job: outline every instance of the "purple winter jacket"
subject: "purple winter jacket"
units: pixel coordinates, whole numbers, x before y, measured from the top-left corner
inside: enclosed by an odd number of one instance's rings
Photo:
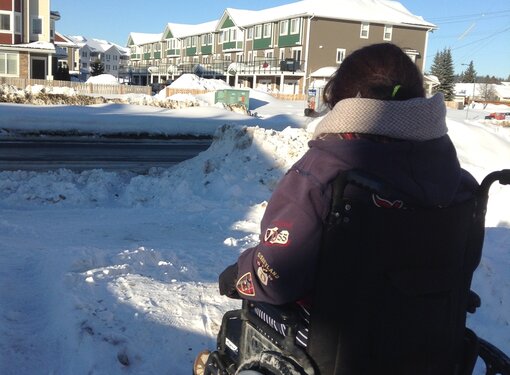
[[[478,185],[475,179],[460,167],[454,146],[449,137],[445,136],[427,141],[399,141],[383,143],[365,139],[344,140],[334,136],[310,141],[308,151],[290,169],[280,181],[271,197],[261,222],[260,244],[244,251],[238,259],[236,290],[241,298],[277,304],[282,304],[307,299],[313,286],[322,230],[330,206],[331,192],[330,182],[342,171],[357,168],[381,177],[405,193],[418,198],[422,205],[443,206],[469,198]]]

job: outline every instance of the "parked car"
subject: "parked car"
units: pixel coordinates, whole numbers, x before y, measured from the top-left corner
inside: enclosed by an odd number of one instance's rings
[[[485,115],[485,119],[505,120],[508,118],[510,118],[510,112],[493,112],[486,116]]]

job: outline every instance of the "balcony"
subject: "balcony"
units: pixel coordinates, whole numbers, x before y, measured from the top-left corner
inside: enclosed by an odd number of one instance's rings
[[[283,60],[277,59],[264,59],[258,58],[254,61],[248,62],[233,62],[225,60],[215,60],[210,63],[185,62],[177,65],[173,64],[161,64],[157,67],[149,64],[129,67],[131,73],[145,75],[145,74],[162,75],[170,75],[179,76],[183,74],[195,74],[201,77],[220,77],[228,75],[250,76],[251,75],[265,76],[286,75],[293,75],[300,76],[304,75],[303,67],[305,61],[288,58]]]

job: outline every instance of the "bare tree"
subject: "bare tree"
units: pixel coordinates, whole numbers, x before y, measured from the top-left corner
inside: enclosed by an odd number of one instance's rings
[[[492,101],[497,100],[497,92],[494,87],[494,85],[489,83],[485,83],[480,85],[480,95],[483,100],[487,102],[488,101]]]

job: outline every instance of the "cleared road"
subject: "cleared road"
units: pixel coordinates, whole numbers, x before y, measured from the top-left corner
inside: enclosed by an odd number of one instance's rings
[[[65,168],[77,171],[99,168],[110,170],[128,169],[133,171],[142,172],[152,167],[168,167],[193,157],[208,148],[211,143],[210,140],[99,140],[88,141],[49,140],[12,141],[0,140],[0,170],[49,170],[61,168]]]

